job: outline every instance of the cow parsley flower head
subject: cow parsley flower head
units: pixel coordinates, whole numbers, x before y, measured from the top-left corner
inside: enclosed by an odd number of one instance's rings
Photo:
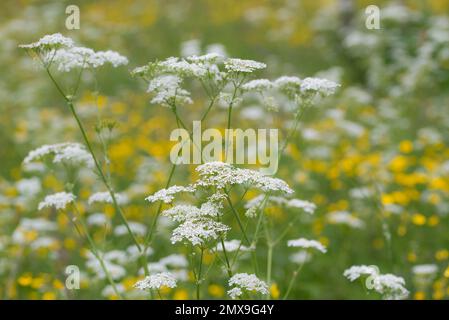
[[[293,193],[293,191],[283,180],[266,176],[259,172],[254,170],[237,168],[227,163],[217,161],[215,162],[208,162],[197,167],[196,170],[199,174],[200,178],[196,183],[197,186],[208,187],[215,187],[218,189],[223,189],[229,185],[236,185],[240,184],[251,185],[265,192],[274,192]]]
[[[175,288],[177,284],[176,283],[177,281],[173,275],[169,272],[162,272],[160,273],[155,273],[157,274],[147,276],[145,279],[138,281],[135,285],[135,287],[141,290],[154,289],[158,290],[164,287],[173,288]]]
[[[152,104],[160,104],[164,106],[169,107],[179,104],[188,104],[192,103],[189,92],[181,87],[182,80],[179,76],[175,75],[162,75],[151,80],[148,87],[147,92],[154,94],[154,96],[151,101]]]
[[[283,206],[290,209],[300,209],[309,214],[313,214],[316,209],[316,205],[313,203],[305,200],[297,199],[291,199],[280,196],[270,196],[266,197],[265,195],[260,195],[250,200],[245,204],[245,208],[248,209],[260,206],[265,198],[267,203],[271,203],[279,206]]]
[[[197,56],[193,55],[186,58],[188,61],[196,63],[214,63],[218,60],[223,58],[223,56],[217,53],[207,53],[207,54],[199,56]]]
[[[247,82],[243,85],[242,86],[242,90],[247,91],[255,91],[262,92],[266,90],[271,89],[273,86],[272,82],[266,79],[258,79]]]
[[[47,156],[53,156],[53,163],[65,163],[75,165],[81,165],[83,164],[91,168],[94,166],[94,161],[91,155],[82,144],[76,143],[66,142],[68,143],[62,143],[50,145],[44,145],[34,150],[30,151],[24,160],[24,164],[27,164],[38,161]]]
[[[343,275],[351,281],[355,281],[357,279],[365,276],[366,277],[365,285],[367,289],[376,291],[382,295],[383,299],[391,300],[395,300],[404,299],[408,297],[409,293],[405,286],[405,280],[401,277],[396,276],[392,274],[381,274],[379,268],[373,265],[373,266],[360,265],[358,266],[354,266],[344,271]]]
[[[191,220],[187,220],[173,230],[171,241],[173,244],[179,242],[188,242],[194,245],[202,245],[207,242],[217,239],[231,229],[229,227],[219,222],[217,222],[211,219],[193,219]]]
[[[186,192],[191,193],[195,191],[193,187],[188,186],[188,187],[174,185],[166,189],[162,189],[153,194],[154,195],[149,196],[144,200],[146,200],[151,203],[157,202],[158,201],[162,201],[167,204],[172,203],[175,195],[182,192]]]
[[[94,203],[113,203],[113,200],[111,195],[109,191],[104,191],[106,192],[99,192],[95,193],[89,197],[88,202],[89,205],[92,205]],[[115,193],[114,195],[116,200],[118,204],[122,205],[127,203],[129,201],[127,196],[123,194],[119,193]]]
[[[269,294],[268,285],[263,281],[259,279],[253,274],[242,273],[238,273],[231,277],[228,283],[230,287],[235,287],[228,290],[228,295],[233,299],[237,298],[243,294],[243,290],[252,293],[259,293],[265,295]]]
[[[42,210],[43,208],[50,207],[54,207],[55,209],[62,210],[70,203],[74,201],[77,198],[71,193],[64,192],[61,192],[46,196],[43,201],[38,204],[38,210]]]
[[[319,242],[315,240],[310,240],[303,238],[293,240],[289,240],[287,244],[288,244],[289,247],[297,247],[301,248],[308,249],[310,248],[315,249],[325,254],[327,250],[325,246]]]
[[[405,299],[409,296],[409,291],[405,287],[405,280],[401,277],[396,276],[392,274],[382,274],[377,276],[373,277],[372,283],[373,285],[373,289],[382,295],[384,299],[389,300],[400,300]]]
[[[225,251],[228,252],[234,252],[239,250],[241,252],[245,252],[250,250],[252,249],[243,245],[242,244],[240,240],[233,239],[235,240],[223,241]],[[218,243],[215,248],[218,251],[223,251],[223,247],[222,243]]]
[[[66,47],[71,48],[74,44],[73,40],[67,37],[62,36],[60,33],[54,33],[56,34],[46,35],[40,39],[36,42],[28,44],[19,45],[20,48],[36,50],[48,50],[57,49],[61,47]]]
[[[222,214],[219,209],[221,208],[217,206],[218,205],[208,202],[202,204],[200,208],[190,205],[178,205],[166,210],[162,212],[163,215],[168,217],[177,222],[182,222],[203,217],[216,218]]]
[[[344,271],[343,275],[351,281],[355,281],[357,279],[363,276],[377,275],[379,274],[379,270],[377,266],[356,265],[352,266]]]
[[[336,90],[340,85],[332,81],[326,79],[309,77],[304,79],[303,79],[301,83],[301,92],[306,93],[304,94],[311,93],[317,93],[323,96],[328,96],[334,94]]]
[[[69,48],[64,48],[56,50],[57,51],[47,53],[44,58],[44,61],[47,65],[56,64],[59,71],[64,72],[68,72],[74,69],[85,68],[83,69],[92,68],[98,68],[108,63],[115,67],[128,64],[128,59],[116,52],[112,50],[95,52],[93,49],[82,47],[73,47]]]
[[[225,68],[228,72],[241,73],[252,73],[252,72],[257,70],[266,68],[266,64],[252,60],[246,60],[234,58],[229,58],[224,61]]]

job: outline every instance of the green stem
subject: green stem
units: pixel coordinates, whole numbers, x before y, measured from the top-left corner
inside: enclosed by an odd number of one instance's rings
[[[292,279],[290,280],[288,288],[283,298],[283,300],[286,300],[291,290],[296,279],[304,264],[304,262],[300,264],[298,268],[294,271]]]
[[[197,275],[196,288],[196,297],[198,301],[200,298],[200,289],[202,278],[201,280],[202,269],[203,259],[204,249],[205,248],[201,247],[201,252],[199,266],[199,270]]]
[[[140,252],[143,251],[139,244],[129,225],[127,220],[121,208],[118,204],[114,193],[112,188],[108,182],[104,174],[100,164],[96,157],[90,142],[88,138],[85,130],[74,107],[72,100],[68,98],[55,80],[48,68],[45,68],[47,73],[59,92],[65,100],[71,111],[71,112],[75,119],[82,134],[85,143],[94,161],[97,170],[102,181],[106,187],[111,197],[114,207],[118,211],[123,223],[125,224],[126,228],[132,239],[134,243]]]

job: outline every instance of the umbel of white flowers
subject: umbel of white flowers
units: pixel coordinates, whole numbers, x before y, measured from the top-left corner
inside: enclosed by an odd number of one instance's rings
[[[391,274],[381,274],[377,266],[355,265],[344,271],[343,275],[351,281],[354,281],[359,278],[363,277],[367,278],[365,282],[366,288],[370,290],[374,290],[382,295],[383,299],[392,300],[396,300],[405,299],[409,296],[409,291],[405,287],[405,280],[401,277]]]
[[[110,50],[97,52],[92,49],[83,47],[76,47],[73,40],[67,37],[62,36],[60,33],[50,35],[46,35],[36,42],[28,44],[19,45],[20,48],[26,49],[38,57],[45,67],[49,68],[51,66],[55,65],[60,72],[68,72],[74,69],[85,68],[83,69],[93,68],[97,68],[106,64],[109,64],[115,67],[128,64],[128,59],[116,52]]]

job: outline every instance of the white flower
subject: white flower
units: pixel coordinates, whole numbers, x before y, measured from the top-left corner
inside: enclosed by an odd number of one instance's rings
[[[166,272],[162,272],[152,275],[148,276],[144,279],[139,281],[135,284],[135,287],[141,290],[152,289],[160,289],[163,287],[175,288],[176,286],[176,282],[177,282],[175,278],[172,273]]]
[[[298,247],[308,249],[308,248],[312,248],[322,252],[322,253],[326,253],[326,251],[327,251],[325,246],[319,242],[315,240],[310,240],[303,238],[298,238],[300,239],[290,240],[288,242],[288,246],[291,247]]]
[[[198,63],[215,63],[218,59],[223,58],[223,56],[217,53],[207,53],[207,54],[199,56],[193,55],[186,58],[188,61]]]
[[[141,223],[132,221],[129,221],[128,224],[132,232],[133,233],[138,235],[143,236],[146,234],[147,229],[145,225]],[[128,229],[125,224],[117,226],[114,230],[114,235],[119,236],[127,235],[128,233]]]
[[[343,275],[351,281],[354,281],[359,278],[366,275],[370,276],[379,274],[379,270],[376,266],[356,265],[357,266],[352,266],[344,271]]]
[[[159,260],[159,263],[165,266],[168,266],[176,268],[184,268],[188,266],[188,262],[185,256],[181,254],[172,254],[170,255],[165,257]]]
[[[86,150],[84,146],[78,143],[66,142],[67,143],[62,143],[50,145],[44,145],[34,150],[30,151],[24,160],[24,164],[28,164],[39,160],[48,155],[53,155],[53,163],[65,163],[79,165],[84,164],[91,168],[94,166],[94,161],[91,154]]]
[[[382,295],[383,299],[394,300],[407,298],[409,293],[405,286],[405,280],[401,277],[396,276],[392,274],[380,274],[379,268],[373,265],[373,266],[360,265],[358,266],[354,266],[344,271],[343,275],[351,281],[354,281],[359,278],[363,276],[368,276],[367,280],[365,283],[367,289],[374,290]]]
[[[234,58],[230,58],[225,60],[224,65],[225,63],[225,69],[230,72],[235,72],[250,73],[256,70],[266,68],[266,64],[252,60],[246,60]]]
[[[242,86],[242,90],[247,91],[258,91],[262,92],[271,88],[272,88],[273,84],[269,80],[265,79],[258,79],[247,82],[243,85]]]
[[[113,203],[113,200],[111,195],[109,191],[104,191],[106,192],[99,192],[95,193],[89,197],[88,202],[89,206],[96,202],[101,203]],[[129,201],[126,195],[119,193],[115,193],[114,195],[116,200],[119,205],[125,204]]]
[[[280,206],[284,206],[288,208],[296,209],[300,209],[309,214],[313,214],[316,209],[316,205],[308,201],[299,199],[289,199],[284,197],[278,196],[268,196],[266,201]],[[260,195],[248,201],[245,206],[246,209],[249,209],[253,207],[259,207],[265,198],[265,195]]]
[[[163,75],[158,77],[151,80],[148,87],[147,92],[155,94],[151,101],[152,104],[160,104],[169,107],[175,104],[183,103],[188,104],[192,103],[189,92],[184,89],[180,86],[182,80],[179,76],[175,75]]]
[[[268,285],[263,281],[259,279],[253,274],[241,273],[236,274],[230,278],[228,283],[230,287],[235,287],[228,290],[228,294],[234,299],[243,294],[243,290],[252,293],[257,292],[265,295],[269,294]]]
[[[328,216],[328,221],[333,224],[344,224],[349,226],[353,228],[362,228],[366,225],[365,224],[362,220],[356,217],[355,217],[348,212],[344,211],[337,211],[330,213]]]
[[[172,234],[171,241],[173,243],[185,241],[189,242],[193,245],[201,245],[209,241],[215,240],[230,229],[229,227],[219,222],[209,219],[194,219],[192,220],[188,220],[184,222],[175,229]]]
[[[45,197],[44,201],[40,202],[38,206],[38,210],[42,210],[43,208],[50,207],[54,207],[59,210],[65,209],[65,208],[69,203],[73,202],[76,198],[72,193],[63,192],[59,192]]]
[[[391,300],[398,300],[407,298],[409,293],[405,287],[405,280],[401,277],[396,276],[392,274],[385,274],[381,275],[373,277],[373,289],[379,293],[382,294],[384,299]]]
[[[241,241],[239,240],[233,239],[235,240],[224,241],[223,244],[224,242],[225,251],[228,252],[234,252],[238,250],[242,252],[250,251],[251,249],[241,244]],[[218,243],[215,248],[216,251],[223,251],[223,247],[222,243]]]
[[[309,251],[304,250],[302,250],[298,252],[294,254],[292,254],[289,258],[291,262],[298,264],[303,264],[311,260],[312,256]]]
[[[104,226],[107,225],[109,222],[109,218],[103,213],[93,213],[87,217],[86,221],[88,225]]]
[[[162,212],[163,215],[168,217],[175,221],[180,222],[184,222],[184,221],[202,217],[210,217],[215,218],[221,215],[220,209],[217,205],[207,202],[202,204],[200,208],[190,205],[178,205],[166,210]]]
[[[414,274],[418,276],[427,276],[434,275],[438,270],[438,266],[434,264],[424,264],[420,265],[417,265],[412,268],[413,275]]]
[[[328,96],[335,93],[336,90],[340,85],[332,81],[325,79],[308,77],[301,81],[301,91],[304,93],[314,92],[318,93],[323,96]]]
[[[63,36],[59,33],[54,33],[56,34],[46,35],[40,39],[36,42],[29,44],[27,44],[19,45],[20,48],[30,49],[45,50],[49,50],[56,49],[62,47],[72,47],[74,43],[72,39]]]
[[[265,192],[273,192],[277,191],[285,193],[293,193],[293,191],[283,180],[266,176],[258,171],[247,169],[236,168],[227,163],[217,161],[203,164],[197,167],[196,170],[199,174],[200,178],[196,183],[197,186],[208,187],[212,186],[223,190],[227,185],[246,184],[251,185]]]
[[[279,89],[281,90],[292,89],[298,90],[300,87],[301,83],[301,79],[295,76],[284,76],[280,77],[274,81],[274,85]]]
[[[56,64],[59,71],[63,72],[67,72],[77,68],[97,68],[108,63],[115,67],[122,65],[126,65],[128,63],[128,59],[116,52],[109,50],[96,52],[90,48],[80,47],[73,47],[65,49],[65,48],[56,50],[56,51],[47,53],[44,60],[47,65]]]
[[[145,199],[151,203],[159,201],[162,201],[167,204],[171,203],[174,199],[174,195],[181,192],[194,192],[194,188],[190,187],[177,186],[175,185],[166,189],[162,189],[158,191],[154,194],[150,196],[149,196]]]

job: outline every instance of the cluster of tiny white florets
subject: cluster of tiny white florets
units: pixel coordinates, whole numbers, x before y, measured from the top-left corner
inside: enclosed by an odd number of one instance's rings
[[[251,185],[265,192],[272,192],[293,193],[293,190],[283,180],[266,176],[259,172],[254,170],[237,168],[227,163],[216,161],[218,162],[211,162],[203,164],[197,167],[196,170],[199,174],[200,178],[195,185],[205,187],[215,187],[218,189],[223,189],[227,186],[240,184]]]
[[[135,284],[135,287],[141,290],[153,289],[157,290],[163,288],[161,287],[175,288],[176,286],[176,282],[177,282],[175,278],[171,273],[167,272],[163,272],[148,276],[144,279],[139,281]]]
[[[240,240],[233,239],[235,240],[223,241],[223,244],[222,243],[218,243],[215,248],[216,251],[223,251],[223,245],[224,243],[224,250],[227,252],[233,252],[238,251],[245,252],[250,250],[253,249],[243,245],[242,244]]]
[[[66,142],[68,143],[62,143],[50,145],[44,145],[34,150],[30,151],[24,160],[24,164],[28,164],[34,162],[43,158],[49,155],[53,155],[53,163],[63,163],[81,165],[79,164],[84,164],[90,167],[94,167],[94,161],[90,153],[86,150],[84,146],[78,143]]]
[[[209,218],[199,218],[187,220],[182,223],[176,228],[173,231],[171,239],[172,243],[183,242],[188,242],[195,246],[196,245],[202,245],[207,242],[215,240],[224,235],[231,228],[221,223],[213,220]]]
[[[68,72],[74,69],[85,68],[97,68],[108,63],[115,67],[128,64],[128,59],[116,52],[111,50],[95,52],[93,49],[81,47],[66,48],[59,49],[53,52],[48,52],[44,57],[44,62],[48,65],[56,64],[58,71],[64,72]]]
[[[359,278],[364,276],[368,277],[366,283],[365,282],[367,289],[373,290],[381,294],[384,299],[393,300],[404,299],[408,297],[409,293],[405,286],[405,280],[401,277],[391,274],[381,274],[377,266],[372,266],[360,265],[358,266],[354,266],[344,271],[343,275],[351,281],[354,281]]]
[[[242,295],[244,291],[251,293],[259,293],[265,295],[269,294],[268,285],[263,281],[259,279],[253,274],[242,273],[238,273],[231,277],[228,283],[230,287],[234,287],[228,291],[228,295],[233,299],[234,299]]]
[[[326,248],[323,244],[318,241],[314,240],[310,240],[303,238],[298,238],[300,239],[289,240],[286,244],[290,247],[294,247],[308,249],[310,248],[315,249],[323,253],[326,253],[327,249]]]
[[[20,48],[38,50],[48,50],[57,49],[61,47],[69,47],[67,48],[73,47],[74,43],[72,39],[63,36],[59,33],[54,33],[56,34],[46,35],[40,39],[36,42],[29,44],[27,44],[19,45]]]
[[[166,189],[162,189],[158,191],[152,195],[147,197],[146,200],[150,202],[151,203],[159,201],[162,201],[167,204],[172,203],[173,200],[175,195],[182,192],[186,192],[190,193],[195,191],[194,188],[190,187],[178,186],[174,185]]]
[[[249,209],[253,207],[257,207],[261,205],[265,198],[266,203],[271,203],[279,206],[283,206],[290,209],[300,209],[309,214],[313,214],[316,209],[316,205],[313,203],[305,200],[297,199],[291,199],[280,196],[270,196],[260,195],[248,201],[245,206],[246,209]]]
[[[208,202],[202,204],[200,208],[190,205],[177,205],[169,209],[165,210],[162,214],[177,222],[183,222],[187,220],[190,220],[207,217],[212,218],[216,218],[221,215],[220,207],[215,204]]]
[[[34,43],[19,46],[19,47],[33,50],[40,55],[41,60],[47,69],[52,65],[56,65],[58,70],[62,72],[68,72],[77,68],[97,68],[108,63],[115,67],[128,64],[128,59],[116,52],[111,50],[95,52],[93,49],[82,47],[74,47],[74,43],[72,39],[65,37],[58,33],[50,35],[46,35],[38,41]]]
[[[113,200],[111,195],[109,191],[104,191],[106,192],[99,192],[95,193],[89,197],[88,202],[90,206],[94,203],[113,203]],[[119,193],[115,193],[114,196],[118,204],[125,204],[128,202],[128,198],[126,195]]]
[[[46,196],[43,201],[39,203],[38,208],[38,210],[41,210],[47,207],[53,207],[58,210],[60,210],[65,209],[65,208],[69,203],[73,202],[76,198],[72,193],[63,192],[59,192],[51,195]]]
[[[169,107],[172,107],[181,103],[186,104],[192,103],[189,92],[181,87],[182,80],[179,76],[175,75],[161,75],[151,80],[148,86],[147,92],[154,95],[150,102],[153,104],[158,104]]]
[[[305,93],[311,92],[318,93],[323,96],[328,96],[335,93],[336,90],[340,85],[332,81],[325,79],[308,77],[308,78],[303,79],[301,82],[301,90],[304,94]]]
[[[254,70],[264,69],[266,68],[266,64],[252,60],[247,60],[235,58],[229,58],[224,61],[225,68],[228,72],[243,73],[250,73],[256,71]]]
[[[273,83],[270,81],[266,79],[258,79],[247,82],[243,85],[242,86],[242,90],[247,91],[257,91],[262,92],[269,89],[273,87]]]

